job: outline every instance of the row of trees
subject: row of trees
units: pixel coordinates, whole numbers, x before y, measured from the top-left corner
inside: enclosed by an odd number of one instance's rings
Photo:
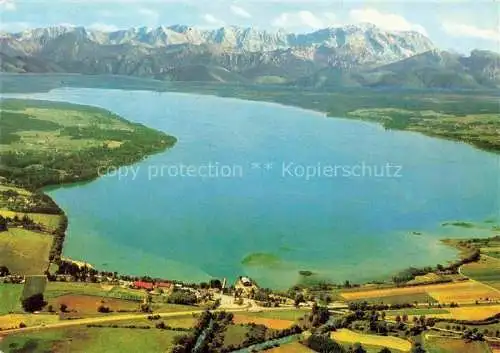
[[[190,353],[194,350],[198,340],[200,336],[209,326],[213,318],[213,314],[207,310],[202,313],[198,319],[192,331],[187,334],[174,337],[174,345],[172,349],[172,353]]]
[[[185,290],[179,290],[174,290],[167,298],[167,303],[176,304],[188,305],[192,305],[196,304],[198,300],[196,295],[193,293],[189,291]]]
[[[367,301],[364,301],[360,302],[350,302],[348,305],[349,309],[352,311],[360,310],[364,311],[379,310],[387,310],[391,309],[392,310],[396,309],[410,308],[415,307],[415,303],[405,303],[383,304],[373,304],[367,302]]]
[[[22,217],[15,215],[12,217],[4,217],[0,215],[0,231],[4,231],[8,230],[8,227],[21,227],[25,229],[36,231],[44,231],[44,226],[36,222],[27,215],[23,215]]]
[[[10,189],[0,191],[0,198],[3,200],[8,200],[8,209],[15,212],[28,213],[59,214],[63,214],[60,208],[49,196],[38,190],[28,195],[22,194],[15,190]]]
[[[417,276],[425,275],[429,273],[436,272],[440,272],[447,271],[453,273],[457,273],[460,266],[468,263],[475,262],[479,261],[480,257],[480,249],[473,249],[461,259],[447,266],[439,264],[434,268],[429,266],[427,267],[419,268],[411,267],[402,271],[397,274],[392,278],[393,282],[399,285],[404,284],[412,280]],[[444,279],[439,282],[446,282],[451,280]]]

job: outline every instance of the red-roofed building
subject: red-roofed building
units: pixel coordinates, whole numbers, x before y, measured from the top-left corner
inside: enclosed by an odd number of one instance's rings
[[[155,287],[160,288],[166,289],[170,289],[172,287],[172,283],[166,282],[157,282],[156,284],[155,282]]]
[[[153,287],[153,283],[151,283],[140,281],[135,281],[132,286],[137,289],[141,289],[152,290],[154,286]]]

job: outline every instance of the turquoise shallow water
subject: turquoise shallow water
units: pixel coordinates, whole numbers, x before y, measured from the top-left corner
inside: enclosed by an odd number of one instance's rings
[[[322,114],[278,105],[187,94],[87,89],[60,89],[42,94],[32,94],[32,98],[60,100],[104,107],[126,118],[175,135],[180,140],[173,149],[149,158],[131,168],[121,170],[121,177],[112,173],[93,182],[50,190],[50,194],[69,215],[69,229],[64,251],[65,256],[89,261],[97,267],[121,272],[195,281],[204,280],[211,276],[234,278],[247,273],[263,285],[283,288],[299,281],[299,270],[312,270],[317,277],[335,281],[360,281],[385,277],[404,267],[443,263],[456,257],[454,251],[440,244],[438,240],[445,236],[487,235],[483,230],[440,226],[445,221],[462,220],[482,223],[487,219],[499,221],[498,156],[458,143],[430,138],[416,133],[387,131],[377,125],[351,120],[325,118]],[[236,177],[207,177],[199,166],[230,166]],[[366,176],[348,176],[343,167],[358,173],[364,163]],[[380,177],[369,177],[366,168],[376,166]],[[191,176],[179,176],[181,165],[191,168]],[[307,180],[300,170],[308,167],[316,173]],[[383,168],[388,163],[393,166],[391,178]],[[336,165],[337,176],[331,176]]]

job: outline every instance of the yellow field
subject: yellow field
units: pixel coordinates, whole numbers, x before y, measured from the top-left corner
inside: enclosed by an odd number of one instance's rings
[[[426,293],[441,303],[448,303],[452,302],[463,303],[469,303],[486,298],[493,300],[500,300],[500,291],[496,291],[488,286],[482,284],[475,281],[464,281],[462,282],[408,287],[370,290],[362,291],[353,291],[340,293],[347,300],[357,300],[369,298],[380,298],[398,295],[409,295],[421,293]]]
[[[8,217],[12,218],[16,215],[21,219],[25,214],[35,222],[45,226],[48,231],[53,231],[57,229],[60,223],[61,219],[60,215],[47,214],[35,213],[28,213],[9,211],[11,210],[0,209],[0,215],[4,217]]]
[[[487,343],[483,342],[467,342],[462,339],[458,338],[452,338],[438,337],[426,336],[425,347],[427,352],[452,353],[483,353],[490,352]]]
[[[483,254],[479,262],[472,263],[464,265],[461,269],[461,273],[475,280],[479,281],[497,289],[500,291],[500,260]]]
[[[478,282],[472,281],[464,281],[464,282],[452,284],[429,289],[427,293],[441,303],[448,303],[453,301],[459,303],[466,303],[478,300],[483,300],[487,298],[491,300],[500,300],[500,292]]]
[[[408,283],[416,283],[414,284],[422,283],[427,283],[440,280],[442,278],[441,276],[434,273],[429,273],[429,274],[418,276],[416,276],[414,280],[408,282]]]
[[[298,342],[294,342],[286,344],[280,346],[266,351],[268,353],[312,353],[316,352],[312,350],[302,344]]]
[[[424,314],[428,318],[441,318],[463,320],[483,320],[499,313],[500,313],[500,305],[479,305],[477,306],[470,306],[454,308],[447,308],[448,313],[443,313],[442,310],[435,310],[436,313],[433,313],[432,310],[422,310],[422,314],[415,315],[413,314],[409,314],[408,317],[410,323],[416,315],[417,318]],[[388,315],[387,319],[391,320],[395,320],[396,315]]]
[[[499,313],[500,313],[500,305],[480,305],[478,306],[460,307],[456,308],[452,308],[446,309],[450,312],[447,314],[427,315],[428,317],[447,318],[455,319],[460,320],[482,320],[490,317]]]
[[[15,274],[30,275],[36,275],[43,274],[47,268],[49,263],[48,259],[53,239],[53,237],[49,235],[16,228],[12,228],[7,231],[0,233],[0,259],[2,259],[2,264],[8,267],[11,272]]]
[[[346,329],[341,329],[331,333],[331,338],[340,342],[351,343],[359,343],[363,345],[370,345],[375,346],[386,347],[390,349],[395,349],[406,352],[410,350],[412,346],[410,342],[406,340],[400,338],[388,336],[382,336],[363,334],[357,333],[353,331]]]
[[[485,252],[500,251],[500,247],[494,246],[496,247],[484,247],[480,248],[481,252]]]
[[[50,324],[55,323],[59,321],[58,315],[52,314],[10,314],[6,315],[0,316],[0,329],[4,329],[19,328],[20,323],[24,323],[27,327],[34,326],[38,326],[44,324]]]
[[[119,147],[124,143],[121,141],[108,140],[110,141],[106,141],[107,145],[107,147],[112,149],[113,148],[117,148]]]
[[[275,319],[269,318],[263,318],[242,314],[235,314],[233,320],[235,324],[249,324],[253,323],[259,325],[263,325],[269,328],[274,329],[285,329],[291,327],[294,323],[294,321],[290,320]]]
[[[25,189],[13,186],[1,185],[0,186],[0,191],[5,191],[12,190],[22,195],[28,196],[32,194],[33,193]]]

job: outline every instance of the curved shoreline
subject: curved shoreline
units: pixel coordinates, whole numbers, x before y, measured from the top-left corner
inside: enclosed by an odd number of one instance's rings
[[[89,183],[99,178],[99,169],[93,166],[111,165],[115,164],[121,167],[135,164],[155,154],[164,152],[176,144],[177,138],[166,133],[126,119],[104,108],[81,104],[70,103],[65,101],[54,101],[25,97],[21,98],[0,96],[1,108],[10,119],[21,115],[29,109],[33,109],[33,121],[52,121],[36,117],[42,111],[51,111],[54,115],[65,114],[69,111],[87,124],[99,122],[98,118],[108,121],[103,125],[96,125],[90,132],[77,125],[75,135],[65,129],[75,128],[75,125],[52,122],[51,130],[70,138],[86,138],[96,132],[99,137],[91,138],[91,143],[79,148],[57,150],[59,145],[55,144],[56,151],[42,149],[38,150],[32,143],[27,143],[30,147],[23,149],[18,162],[5,162],[2,175],[2,185],[20,188],[42,196],[53,209],[54,213],[42,212],[37,213],[58,215],[60,219],[56,229],[50,232],[41,232],[52,237],[48,261],[47,272],[51,264],[61,261],[68,224],[68,215],[45,191],[51,189],[82,183]],[[19,151],[6,143],[7,148],[2,152],[7,156]],[[120,142],[119,148],[109,148],[108,140],[115,140]],[[20,125],[15,131],[30,131],[29,126]],[[54,161],[66,158],[70,160],[64,164],[54,164]],[[34,213],[32,206],[26,207],[24,213]],[[34,165],[42,167],[35,169],[26,169]],[[93,158],[92,163],[88,163],[86,158]]]
[[[60,188],[78,186],[74,184],[84,183],[82,184],[90,183],[102,177],[98,175],[88,179],[81,179],[73,181],[69,181],[59,184],[53,184],[47,185],[34,189],[36,192],[40,192],[51,200],[62,212],[59,216],[63,217],[60,224],[64,224],[64,228],[62,232],[62,243],[63,245],[60,251],[57,251],[59,259],[63,260],[64,240],[65,242],[69,224],[69,220],[64,209],[59,206],[50,195],[45,192],[45,189],[49,188],[54,190]],[[164,152],[169,148],[173,148],[175,144],[173,146],[167,147],[162,151],[154,152],[156,153],[144,155],[142,159],[129,164],[120,165],[120,167],[126,166],[130,166],[140,162],[146,158],[153,155]],[[83,262],[90,265],[90,268],[94,268],[92,264],[85,262],[85,260],[73,260],[69,258],[64,259],[75,263],[78,262]],[[53,247],[57,246],[57,242],[53,242]],[[49,261],[49,268],[53,261]]]

